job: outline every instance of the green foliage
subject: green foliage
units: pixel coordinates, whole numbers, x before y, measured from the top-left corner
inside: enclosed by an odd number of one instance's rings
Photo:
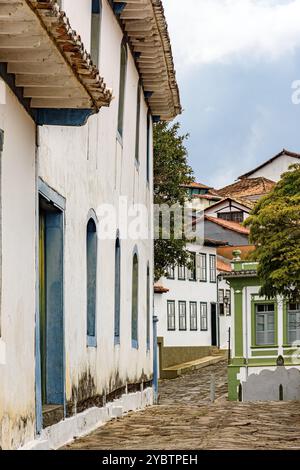
[[[252,257],[260,263],[258,272],[262,283],[261,294],[270,297],[281,295],[296,300],[300,300],[300,164],[290,166],[289,171],[285,173],[270,194],[260,200],[245,223],[250,229],[250,241],[257,247]]]
[[[184,144],[189,135],[179,135],[180,128],[180,124],[176,123],[170,126],[166,123],[158,123],[154,125],[154,203],[159,205],[166,204],[170,206],[177,204],[183,205],[188,197],[187,190],[182,186],[188,184],[194,181],[192,168],[187,164],[187,151]],[[186,251],[186,242],[185,238],[177,239],[171,231],[171,238],[167,240],[161,239],[155,240],[155,279],[157,280],[166,274],[168,266],[183,265],[189,266],[190,259],[189,255]]]

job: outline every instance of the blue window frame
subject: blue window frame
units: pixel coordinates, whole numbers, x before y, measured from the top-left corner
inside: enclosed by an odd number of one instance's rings
[[[138,349],[138,310],[139,294],[139,266],[138,255],[135,251],[133,256],[132,273],[132,323],[131,327],[132,339],[132,347]]]
[[[90,347],[96,347],[97,344],[96,339],[96,304],[97,282],[97,230],[95,220],[92,218],[90,218],[87,225],[86,243],[87,287],[87,345]]]
[[[139,80],[137,88],[137,103],[136,122],[136,133],[135,152],[135,159],[138,164],[139,162],[139,157],[140,137],[140,124],[141,104],[141,94],[142,90],[141,81]]]
[[[91,24],[91,57],[93,62],[96,67],[99,67],[100,43],[101,29],[102,4],[102,0],[92,0]]]
[[[127,46],[125,40],[123,40],[121,45],[120,62],[120,73],[119,90],[119,94],[118,117],[118,135],[122,140],[123,134],[124,115],[125,95],[126,82],[127,66]]]
[[[115,330],[114,332],[115,344],[120,344],[120,309],[121,305],[120,301],[121,289],[121,249],[120,240],[117,235],[115,246]]]

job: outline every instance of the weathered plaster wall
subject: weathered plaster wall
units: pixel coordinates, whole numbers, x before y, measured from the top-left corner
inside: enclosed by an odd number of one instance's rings
[[[129,51],[126,86],[123,147],[116,139],[118,104],[120,49],[122,32],[107,2],[103,2],[103,11],[101,33],[100,70],[108,85],[113,88],[115,98],[109,108],[102,108],[99,114],[91,118],[85,126],[80,128],[44,127],[40,129],[39,175],[46,183],[66,198],[65,229],[65,311],[66,387],[67,401],[74,402],[113,391],[128,382],[132,384],[152,377],[152,352],[146,351],[146,274],[148,261],[152,272],[153,250],[151,240],[126,240],[126,234],[121,232],[121,264],[121,345],[114,346],[114,260],[115,240],[98,240],[97,313],[97,348],[86,348],[86,224],[89,210],[94,209],[97,214],[100,204],[112,204],[117,208],[119,196],[128,196],[128,203],[141,203],[150,208],[152,189],[146,182],[146,140],[147,106],[142,99],[140,135],[140,166],[135,166],[135,140],[137,89],[138,76],[132,56]],[[133,250],[137,245],[139,257],[139,350],[133,349],[131,345],[131,287]],[[103,230],[103,220],[99,214],[98,234]],[[149,220],[146,215],[142,224],[148,224]],[[85,29],[90,28],[90,22],[86,22]]]
[[[35,133],[35,125],[11,91],[2,83],[1,87],[5,95],[0,104],[0,127],[4,132],[4,145],[1,162],[1,229],[2,233],[1,288],[1,309],[0,314],[1,332],[0,337],[6,353],[0,362],[0,447],[7,449],[17,447],[34,437],[35,402],[34,375],[35,360],[34,355],[35,295]]]

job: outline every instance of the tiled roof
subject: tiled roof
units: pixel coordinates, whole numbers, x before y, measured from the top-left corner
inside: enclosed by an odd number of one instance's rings
[[[135,59],[141,78],[144,90],[152,115],[156,116],[162,120],[168,121],[173,119],[182,111],[171,46],[162,0],[132,0],[125,2],[122,0],[114,0],[114,6],[120,5],[120,11],[116,13],[119,18],[122,27],[128,39],[131,49],[135,55]]]
[[[220,201],[222,198],[223,197],[209,194],[205,194],[201,195],[202,194],[200,194],[193,195],[193,198],[196,199],[202,199],[214,201]],[[211,205],[210,207],[212,207]]]
[[[245,245],[243,246],[230,246],[218,247],[217,250],[218,255],[219,255],[231,261],[234,258],[233,251],[237,250],[241,251],[241,255],[240,256],[242,261],[246,260],[251,253],[255,250],[255,246],[253,245]]]
[[[300,159],[300,154],[298,153],[292,152],[285,149],[284,148],[281,152],[276,155],[260,165],[254,169],[243,175],[239,177],[241,179],[250,177],[252,174],[268,165],[278,158],[285,155],[291,157]]]
[[[154,287],[154,293],[157,294],[162,294],[170,292],[168,291],[170,290],[161,285],[155,284]]]
[[[56,0],[10,0],[1,14],[1,45],[0,62],[6,64],[8,74],[14,75],[15,86],[19,88],[23,98],[29,102],[31,109],[92,109],[98,111],[101,106],[108,106],[112,98],[112,92],[106,86],[99,72],[92,62],[89,55],[86,51],[80,37],[72,28],[67,17],[60,9]]]
[[[232,268],[230,263],[227,263],[218,257],[217,260],[217,270],[221,272],[225,272],[229,273],[232,272]]]
[[[194,182],[190,183],[186,185],[181,185],[186,188],[199,189],[212,189],[212,188],[208,186],[198,182]]]
[[[238,223],[221,219],[215,217],[211,217],[207,215],[205,215],[205,220],[216,224],[226,229],[239,233],[243,234],[248,235],[250,234],[250,230],[248,228],[244,227]]]
[[[266,178],[262,177],[256,178],[244,178],[240,180],[233,184],[227,186],[217,191],[220,195],[224,197],[241,198],[245,198],[253,196],[262,196],[268,194],[272,190],[276,183]]]

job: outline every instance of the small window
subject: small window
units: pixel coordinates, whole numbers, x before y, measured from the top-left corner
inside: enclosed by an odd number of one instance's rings
[[[196,281],[196,253],[190,253],[192,265],[192,267],[193,268],[189,269],[189,280],[192,281]]]
[[[136,134],[135,153],[135,159],[137,163],[139,163],[139,159],[140,135],[140,124],[141,104],[141,92],[142,90],[141,83],[139,80],[137,90],[137,102],[136,121]]]
[[[132,276],[132,345],[134,348],[138,348],[138,292],[139,288],[138,284],[139,274],[139,270],[138,255],[135,253],[133,257]]]
[[[211,255],[209,256],[210,264],[210,282],[212,283],[216,283],[216,257],[215,255]]]
[[[173,280],[175,279],[175,268],[173,267],[168,267],[167,272],[167,277],[168,279]]]
[[[274,304],[255,304],[256,318],[256,345],[260,346],[271,345],[275,344],[275,308]]]
[[[87,263],[87,326],[88,346],[96,346],[96,297],[97,275],[97,231],[95,221],[91,218],[87,225],[86,249]]]
[[[231,314],[231,290],[229,289],[227,290],[226,291],[226,301],[227,299],[226,312],[227,316],[230,316]]]
[[[185,266],[178,266],[178,279],[181,280],[185,280],[186,278]]]
[[[218,302],[219,300],[219,312],[221,316],[223,316],[225,312],[224,311],[224,289],[219,289]]]
[[[297,341],[300,341],[300,304],[291,304],[291,302],[288,306],[288,344],[292,344]]]
[[[200,306],[200,317],[201,327],[201,331],[208,331],[207,311],[207,303],[201,303]]]
[[[205,254],[201,254],[199,255],[200,265],[200,281],[203,282],[207,282],[207,255]]]
[[[101,24],[102,4],[101,0],[92,0],[91,26],[91,57],[93,64],[97,67],[99,67],[100,39],[101,29]]]
[[[175,301],[168,301],[167,304],[167,325],[168,331],[175,331],[176,327],[175,322]]]
[[[150,267],[148,262],[147,268],[147,272],[146,293],[146,297],[147,321],[147,330],[146,337],[147,349],[149,352],[150,348],[150,339],[151,317],[150,298],[150,290],[151,286],[150,277]]]
[[[184,301],[179,301],[179,330],[181,331],[185,331],[187,330],[186,317],[186,302]]]
[[[115,243],[115,334],[115,343],[118,344],[120,343],[120,310],[121,304],[120,300],[121,292],[121,251],[120,240],[118,236]]]
[[[146,155],[147,160],[146,163],[146,173],[147,181],[149,184],[150,178],[150,165],[151,145],[151,140],[152,118],[150,112],[148,112],[147,117],[147,131],[146,146],[147,144]]]
[[[197,331],[198,327],[197,322],[197,302],[190,302],[190,330],[193,331]]]
[[[125,41],[123,41],[121,47],[120,70],[119,94],[118,120],[118,133],[121,138],[123,137],[124,112],[125,96],[126,79],[127,65],[127,47]]]
[[[244,220],[243,212],[241,211],[233,211],[231,212],[219,212],[218,214],[218,218],[226,221],[230,221],[238,223],[242,223]]]

